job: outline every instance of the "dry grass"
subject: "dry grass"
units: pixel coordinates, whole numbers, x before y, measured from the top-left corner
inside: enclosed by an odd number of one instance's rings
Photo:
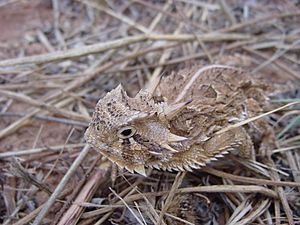
[[[64,1],[52,0],[49,9],[52,15],[47,28],[39,27],[34,30],[29,30],[17,40],[1,43],[0,66],[0,147],[0,223],[5,224],[113,224],[300,224],[300,144],[299,93],[277,95],[273,110],[234,126],[240,126],[262,117],[269,119],[277,136],[277,149],[273,149],[268,156],[257,155],[250,161],[231,156],[226,160],[192,172],[176,173],[148,170],[147,177],[116,170],[95,151],[84,144],[83,135],[97,99],[121,82],[132,96],[151,79],[156,79],[164,70],[192,64],[206,64],[217,62],[240,66],[254,74],[261,73],[272,82],[276,81],[287,84],[300,81],[300,32],[299,28],[300,8],[298,1],[246,1],[242,4],[236,0],[196,1],[184,0],[162,1],[135,0],[131,1]],[[199,221],[189,221],[178,212],[184,208],[183,201],[191,202]],[[10,9],[11,5],[18,7],[35,3],[14,1],[4,1],[0,6],[0,10]],[[30,54],[33,48],[38,48],[38,53]]]

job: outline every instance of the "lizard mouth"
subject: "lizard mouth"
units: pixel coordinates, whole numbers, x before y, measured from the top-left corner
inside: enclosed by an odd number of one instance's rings
[[[123,160],[121,160],[117,157],[112,155],[107,155],[106,153],[102,152],[101,152],[103,155],[107,157],[110,161],[114,163],[119,167],[123,169],[124,168],[130,172],[133,173],[135,172],[142,175],[146,177],[147,175],[146,176],[145,166],[142,164],[135,164],[129,165],[131,164],[125,164]]]
[[[132,173],[135,172],[140,174],[144,176],[147,176],[145,170],[145,166],[142,164],[135,164],[129,165],[131,164],[125,164],[124,161],[117,156],[112,154],[111,153],[112,148],[108,145],[104,143],[96,143],[96,141],[87,134],[87,137],[85,138],[89,145],[90,145],[96,149],[99,153],[106,157],[113,163],[117,164],[120,168],[124,168],[130,172]]]

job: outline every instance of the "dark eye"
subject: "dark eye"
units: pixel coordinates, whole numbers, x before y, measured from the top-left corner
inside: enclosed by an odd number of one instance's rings
[[[98,131],[102,130],[100,129],[100,125],[98,125],[95,127],[97,131]]]
[[[118,136],[122,139],[126,139],[131,137],[136,133],[136,129],[134,127],[129,126],[121,128],[118,132]]]

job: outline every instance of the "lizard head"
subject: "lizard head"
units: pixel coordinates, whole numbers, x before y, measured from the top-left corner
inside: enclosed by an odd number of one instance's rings
[[[151,88],[146,90],[142,90],[133,98],[129,97],[121,85],[106,94],[103,98],[98,101],[90,123],[85,133],[85,138],[88,143],[109,159],[120,167],[125,168],[131,172],[135,171],[141,174],[145,175],[145,166],[159,168],[163,168],[165,163],[171,161],[172,157],[177,151],[179,147],[187,138],[176,135],[171,132],[168,126],[168,121],[186,105],[186,103],[172,104],[170,105],[164,101],[159,102],[154,100],[153,93],[155,88]]]

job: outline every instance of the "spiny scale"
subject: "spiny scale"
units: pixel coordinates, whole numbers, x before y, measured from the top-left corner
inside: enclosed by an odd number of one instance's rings
[[[266,122],[248,126],[248,128],[239,127],[220,134],[215,133],[223,128],[261,113],[264,106],[268,106],[267,97],[267,86],[241,70],[232,67],[219,65],[211,65],[200,68],[190,68],[167,74],[153,81],[148,88],[142,90],[133,98],[128,97],[121,85],[114,89],[98,102],[91,122],[85,134],[86,141],[119,166],[125,168],[131,172],[136,172],[145,175],[145,167],[149,167],[166,170],[189,170],[199,168],[233,150],[238,150],[245,156],[249,156],[253,149],[252,140],[256,137],[250,133],[259,128],[261,134],[271,132]],[[262,140],[253,140],[257,143],[264,141]]]

